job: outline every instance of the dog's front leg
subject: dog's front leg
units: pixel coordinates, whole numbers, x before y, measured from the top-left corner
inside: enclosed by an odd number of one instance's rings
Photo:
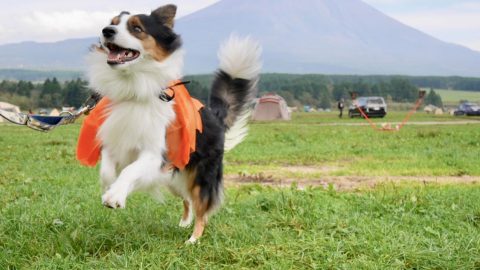
[[[163,160],[155,155],[148,153],[144,153],[140,155],[139,159],[134,162],[122,170],[118,178],[102,196],[102,201],[105,206],[112,208],[125,208],[128,195],[134,191],[140,189],[145,189],[152,185],[153,181],[159,181],[162,179],[167,179],[172,176],[170,173],[162,171]]]
[[[115,180],[117,178],[117,174],[116,167],[115,163],[110,156],[110,155],[106,149],[103,149],[101,153],[102,159],[101,157],[100,175],[102,190],[104,192],[106,191]]]

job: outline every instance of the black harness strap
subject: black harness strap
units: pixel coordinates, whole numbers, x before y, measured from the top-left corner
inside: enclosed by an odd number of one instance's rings
[[[181,85],[185,85],[190,83],[190,81],[182,81],[184,82],[179,82],[167,88],[171,90],[173,94],[170,97],[164,90],[162,93],[159,97],[162,101],[168,102],[172,101],[175,97],[175,94],[174,87]]]

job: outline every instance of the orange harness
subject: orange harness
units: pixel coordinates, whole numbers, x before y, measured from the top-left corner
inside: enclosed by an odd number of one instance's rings
[[[190,154],[196,150],[196,132],[203,132],[202,120],[200,115],[200,111],[204,106],[201,102],[196,99],[191,97],[183,84],[178,85],[178,80],[170,84],[173,85],[170,89],[174,92],[174,102],[173,107],[176,114],[175,120],[168,126],[166,134],[167,154],[168,158],[172,165],[179,169],[184,169],[188,163],[190,158]],[[82,165],[89,166],[95,166],[100,158],[100,155],[102,143],[97,136],[99,129],[108,116],[111,101],[104,97],[84,120],[79,136],[77,148],[77,158]]]

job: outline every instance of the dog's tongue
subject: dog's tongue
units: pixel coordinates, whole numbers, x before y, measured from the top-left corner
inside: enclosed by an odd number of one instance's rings
[[[119,63],[124,62],[129,52],[129,51],[124,49],[120,49],[118,50],[113,50],[109,52],[108,57],[108,61],[114,63]]]

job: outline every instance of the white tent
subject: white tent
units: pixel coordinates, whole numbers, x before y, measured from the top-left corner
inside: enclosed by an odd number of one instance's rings
[[[18,106],[8,103],[4,102],[0,102],[0,109],[3,110],[11,112],[19,113],[20,112],[20,108]],[[7,121],[0,116],[0,122],[5,122]]]
[[[437,109],[439,108],[431,104],[428,105],[427,104],[424,108],[424,110],[427,114],[434,113],[436,109]]]
[[[49,114],[49,116],[58,116],[60,115],[60,111],[57,109],[55,108],[51,110]]]

